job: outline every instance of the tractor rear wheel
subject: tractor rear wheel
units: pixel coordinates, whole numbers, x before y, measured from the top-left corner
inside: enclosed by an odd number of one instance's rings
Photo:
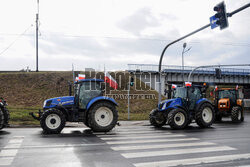
[[[165,125],[166,123],[166,119],[163,113],[158,111],[159,110],[154,110],[150,113],[149,118],[150,124],[156,127],[161,127]]]
[[[8,126],[9,118],[9,112],[7,108],[3,107],[4,108],[0,108],[0,129],[2,129],[7,126]]]
[[[0,130],[4,128],[4,114],[1,108],[0,109]]]
[[[244,120],[243,109],[242,111],[241,107],[237,106],[235,106],[232,108],[231,115],[232,122],[243,122]]]
[[[55,109],[50,109],[46,111],[45,111],[42,116],[40,122],[40,124],[45,133],[50,134],[57,134],[61,132],[64,127],[66,122],[64,114],[59,110]]]
[[[113,129],[117,123],[118,119],[118,113],[114,104],[112,104],[109,102],[101,102],[94,104],[91,108],[88,115],[88,122],[89,126],[93,131],[98,132],[107,132]]]
[[[186,125],[187,127],[189,121],[188,118],[187,112],[184,110],[179,108],[175,108],[177,109],[173,109],[168,115],[168,118],[169,124],[172,129],[182,129],[186,128]]]
[[[215,117],[215,112],[213,106],[209,103],[206,103],[202,104],[196,113],[195,118],[196,118],[196,122],[200,127],[205,128],[211,126],[214,121]]]

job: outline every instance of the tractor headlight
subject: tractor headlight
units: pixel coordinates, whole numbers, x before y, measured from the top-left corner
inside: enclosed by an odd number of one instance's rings
[[[167,103],[164,103],[163,108],[162,106],[163,111],[166,107]]]
[[[43,104],[43,109],[46,105],[47,101],[45,100]]]

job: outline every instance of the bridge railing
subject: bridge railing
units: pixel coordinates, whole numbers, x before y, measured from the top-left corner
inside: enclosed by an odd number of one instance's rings
[[[158,72],[158,67],[160,66],[153,64],[128,64],[128,71],[133,71],[152,72]],[[182,70],[182,66],[170,65],[162,65],[163,72],[173,72],[180,73],[185,72],[183,73],[188,73],[191,71],[195,68],[197,67],[193,66],[184,66],[184,71]],[[222,75],[250,75],[250,69],[228,68],[220,68],[222,72]],[[215,68],[201,68],[198,70],[194,71],[194,73],[211,74],[215,74]]]

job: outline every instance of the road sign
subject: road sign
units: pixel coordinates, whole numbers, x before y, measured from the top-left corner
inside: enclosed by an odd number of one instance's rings
[[[217,26],[216,21],[220,20],[214,16],[213,16],[211,17],[210,18],[210,23],[211,29],[213,29],[217,27],[218,27],[218,24]]]

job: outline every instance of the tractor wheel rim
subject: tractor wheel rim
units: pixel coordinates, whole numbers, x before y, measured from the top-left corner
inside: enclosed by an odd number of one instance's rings
[[[174,119],[175,123],[179,126],[182,126],[185,122],[185,117],[183,113],[179,112],[176,114],[175,113]]]
[[[60,126],[61,122],[61,118],[56,114],[52,114],[48,115],[45,121],[48,128],[52,129],[56,129]]]
[[[98,125],[101,126],[105,127],[106,126],[110,125],[113,120],[113,113],[109,108],[105,107],[100,107],[100,108],[96,110],[95,116],[95,120]]]
[[[213,116],[212,109],[208,107],[207,107],[203,109],[202,114],[202,119],[205,121],[203,122],[210,123],[212,120]]]

